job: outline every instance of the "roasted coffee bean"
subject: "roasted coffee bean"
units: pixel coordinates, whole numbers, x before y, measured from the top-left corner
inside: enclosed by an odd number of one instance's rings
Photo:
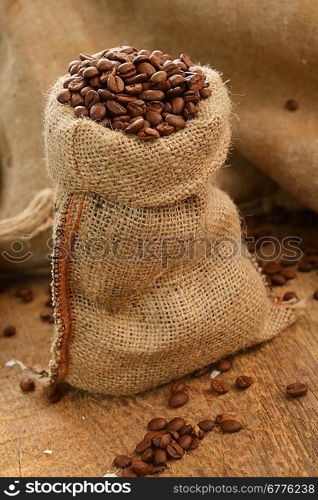
[[[293,266],[297,264],[297,261],[293,260],[295,259],[283,258],[282,260],[281,258],[280,265],[284,267],[289,267]]]
[[[151,441],[153,446],[157,448],[159,448],[160,447],[161,439],[164,434],[162,432],[158,432],[155,436],[152,437]]]
[[[240,431],[242,428],[242,424],[239,422],[235,420],[229,419],[225,419],[227,420],[223,420],[220,425],[223,432],[230,433],[232,433]]]
[[[165,122],[158,124],[156,128],[156,129],[162,137],[163,136],[167,136],[174,132],[175,130],[175,128],[167,123]]]
[[[227,420],[231,420],[233,418],[229,415],[227,414],[218,414],[215,419],[215,424],[220,425],[223,421]]]
[[[132,84],[145,82],[147,79],[148,78],[146,73],[140,73],[142,74],[137,74],[129,78],[125,79],[125,84],[128,85]]]
[[[131,123],[126,129],[126,133],[131,134],[135,134],[139,131],[143,129],[145,125],[145,121],[142,117],[139,118]]]
[[[179,392],[174,393],[170,396],[169,401],[169,406],[172,408],[176,408],[180,407],[184,405],[188,402],[189,398],[188,393],[183,391],[179,391]]]
[[[185,435],[192,434],[193,430],[193,426],[190,424],[188,424],[180,430],[179,435],[181,436]]]
[[[313,298],[316,300],[318,300],[318,288],[313,294]]]
[[[227,382],[219,378],[216,378],[211,380],[211,389],[218,394],[222,395],[227,393],[229,390],[229,386]]]
[[[198,424],[198,426],[202,431],[207,432],[211,431],[213,429],[214,425],[213,421],[209,419],[207,419],[200,421]]]
[[[124,106],[126,106],[130,103],[135,101],[138,99],[134,96],[131,96],[122,94],[118,94],[116,99],[118,103],[119,103]]]
[[[151,447],[152,442],[151,441],[150,439],[144,439],[136,445],[135,452],[136,453],[140,454],[144,452],[147,448]]]
[[[83,77],[86,79],[90,79],[96,77],[98,74],[99,76],[99,71],[96,66],[91,66],[86,68],[85,68],[83,72]]]
[[[183,382],[177,382],[171,387],[171,391],[172,393],[181,392],[187,392],[188,390],[188,386]]]
[[[166,81],[167,79],[167,73],[164,71],[158,71],[155,73],[151,75],[150,81],[154,83],[161,83]]]
[[[57,100],[62,104],[68,103],[70,101],[71,97],[71,93],[68,89],[64,89],[59,92],[57,96]]]
[[[251,384],[252,386],[253,381],[252,377],[251,377],[243,375],[236,378],[236,386],[241,389],[243,389],[248,388]]]
[[[62,391],[59,385],[53,384],[55,385],[51,385],[48,389],[48,399],[50,403],[55,404],[59,402],[62,398]]]
[[[148,439],[152,440],[152,438],[158,435],[163,435],[163,432],[161,431],[148,431],[144,436],[143,440]]]
[[[115,100],[116,96],[116,95],[105,89],[98,89],[98,91],[99,99],[104,102],[108,100]]]
[[[211,371],[211,367],[209,366],[205,366],[193,372],[192,375],[193,377],[197,378],[205,375]]]
[[[148,101],[147,104],[147,111],[151,111],[162,114],[165,109],[165,104],[160,101]]]
[[[132,457],[129,457],[125,455],[117,455],[114,460],[113,463],[114,466],[119,468],[124,469],[130,466],[131,465],[133,460]]]
[[[184,54],[182,54],[180,55],[180,59],[187,67],[188,68],[194,66],[194,64],[188,55]]]
[[[160,465],[157,465],[152,467],[150,474],[155,474],[163,472],[166,470],[166,465],[164,464]]]
[[[288,268],[283,268],[281,272],[279,273],[287,280],[288,280],[296,278],[296,273],[292,270]]]
[[[152,127],[155,127],[160,124],[163,120],[163,119],[160,113],[157,113],[153,111],[147,111],[145,117]]]
[[[183,115],[186,120],[191,118],[194,117],[197,111],[197,107],[194,103],[190,102],[187,102],[184,109],[183,114]]]
[[[156,68],[153,65],[148,62],[142,62],[138,64],[137,65],[137,69],[138,73],[145,73],[149,79],[153,74],[157,73],[156,72]]]
[[[110,114],[114,116],[126,115],[126,109],[121,105],[115,101],[109,100],[107,101],[106,102],[106,107]]]
[[[146,111],[146,106],[143,100],[137,100],[132,102],[127,105],[127,110],[132,117],[143,116],[145,115]]]
[[[167,461],[167,455],[165,451],[160,449],[161,450],[156,450],[154,453],[153,459],[153,463],[155,466],[160,465],[165,465]]]
[[[66,80],[64,80],[63,84],[63,88],[66,89],[68,89],[68,86],[70,82],[71,82],[73,78],[71,77],[67,78]]]
[[[296,294],[294,293],[296,292],[290,291],[288,292],[287,292],[283,295],[283,299],[284,301],[288,301],[292,299],[297,298]]]
[[[168,99],[172,99],[177,97],[180,96],[181,93],[182,95],[183,89],[182,87],[175,87],[167,91],[167,95]]]
[[[40,314],[40,316],[41,320],[50,324],[54,324],[54,316],[52,311],[45,311]]]
[[[28,378],[26,378],[21,380],[19,385],[20,385],[21,390],[25,392],[29,392],[34,391],[35,387],[35,384],[33,380]]]
[[[148,426],[147,424],[148,429],[152,430],[153,431],[163,430],[166,426],[167,424],[167,420],[161,417],[157,417],[149,421]]]
[[[99,102],[100,98],[98,92],[94,90],[89,90],[91,91],[88,91],[85,97],[85,106],[88,108],[92,107],[94,105]]]
[[[97,103],[92,106],[91,107],[89,113],[90,113],[90,117],[95,120],[98,121],[102,120],[105,117],[106,113],[106,108],[104,104],[102,103]],[[113,101],[106,101],[109,102],[115,102]]]
[[[104,127],[109,128],[110,128],[111,124],[111,122],[109,118],[105,118],[100,122]]]
[[[130,466],[122,470],[122,472],[121,476],[124,477],[138,477],[138,476],[135,472],[132,466]]]
[[[32,290],[29,288],[23,287],[21,288],[20,288],[16,291],[15,296],[19,298],[24,302],[31,302],[33,299],[34,298]]]
[[[117,69],[117,70],[120,75],[123,75],[129,72],[137,70],[132,62],[126,62],[124,63],[119,65]]]
[[[113,65],[111,61],[110,60],[105,58],[102,58],[98,60],[96,66],[100,72],[105,72],[109,71],[113,69]]]
[[[166,451],[169,457],[173,458],[174,459],[181,459],[184,453],[183,448],[177,443],[173,443],[168,446]]]
[[[124,123],[120,121],[116,121],[118,122],[113,122],[111,126],[112,130],[115,131],[124,131],[125,127],[125,123]]]
[[[184,118],[180,115],[167,114],[169,115],[167,117],[166,115],[165,121],[170,125],[171,125],[177,129],[181,129],[185,127],[185,122]]]
[[[142,460],[148,463],[152,463],[153,461],[154,456],[155,452],[153,449],[149,448],[147,448],[141,455],[141,460]]]
[[[149,127],[145,127],[144,129],[138,132],[137,136],[144,140],[152,140],[156,139],[160,136],[158,131],[153,129]]]
[[[125,92],[130,95],[136,95],[142,92],[142,87],[141,83],[136,83],[134,84],[126,85],[125,88]]]
[[[197,436],[199,440],[202,440],[205,436],[205,432],[201,429],[199,429],[198,433],[197,431]]]
[[[15,335],[16,333],[16,327],[12,325],[8,325],[8,326],[4,328],[2,333],[4,337],[11,337]]]
[[[171,435],[168,433],[167,433],[163,435],[160,440],[159,447],[162,449],[166,449],[169,444],[171,444],[172,440]]]
[[[75,107],[84,105],[85,102],[83,97],[79,94],[81,93],[73,93],[71,97],[71,103],[70,101],[71,106],[75,108]]]
[[[149,464],[148,463],[141,460],[134,459],[132,464],[132,468],[135,473],[139,476],[145,476],[149,473],[151,469]]]
[[[282,286],[286,284],[286,280],[283,275],[278,274],[274,274],[270,276],[272,285],[277,286]]]
[[[229,371],[232,367],[233,362],[232,361],[231,359],[222,359],[217,362],[215,366],[215,369],[221,372],[225,372]]]
[[[298,383],[293,383],[288,385],[286,390],[287,394],[288,395],[294,398],[303,396],[307,394],[308,388],[305,384],[297,382]]]
[[[109,91],[116,94],[119,93],[123,92],[125,85],[123,80],[118,76],[110,75],[107,80],[107,86]]]
[[[166,427],[169,431],[170,429],[178,432],[183,428],[185,427],[186,423],[186,421],[181,417],[175,417],[168,422]]]
[[[303,272],[309,272],[313,269],[313,265],[309,262],[305,260],[303,261],[301,261],[298,265],[298,271]]]
[[[288,99],[285,104],[285,108],[289,111],[295,111],[297,110],[299,106],[297,102],[293,99]]]
[[[200,96],[205,99],[211,96],[212,92],[210,88],[206,87],[205,87],[200,90]]]
[[[190,435],[184,435],[179,438],[178,443],[184,450],[189,450],[191,446],[193,439]]]
[[[74,112],[77,117],[84,117],[89,116],[89,109],[84,106],[78,106],[74,108]]]
[[[159,101],[164,99],[165,97],[165,95],[163,91],[159,90],[145,90],[139,94],[139,98],[148,101],[148,100],[153,101]]]
[[[268,263],[263,267],[263,271],[265,274],[272,275],[280,273],[282,271],[282,267],[277,263],[275,262],[271,262],[269,263]]]
[[[168,79],[168,81],[172,89],[173,88],[179,86],[183,83],[184,79],[184,78],[182,75],[177,74],[170,76]]]

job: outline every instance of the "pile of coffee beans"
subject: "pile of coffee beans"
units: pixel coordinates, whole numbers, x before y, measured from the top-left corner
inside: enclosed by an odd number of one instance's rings
[[[77,118],[88,117],[105,127],[114,130],[136,135],[143,140],[152,140],[168,135],[185,127],[186,121],[196,116],[198,103],[212,94],[202,69],[193,63],[187,55],[181,53],[180,58],[175,59],[159,50],[150,51],[145,49],[139,50],[131,46],[124,46],[116,48],[104,50],[98,58],[87,54],[80,54],[79,59],[71,61],[68,66],[70,77],[64,81],[63,88],[56,97],[60,103],[71,105]]]
[[[168,421],[162,417],[156,417],[149,421],[147,426],[148,431],[140,442],[136,446],[134,452],[134,456],[119,455],[114,458],[113,465],[116,467],[122,469],[122,476],[127,477],[139,477],[162,472],[166,470],[168,461],[181,459],[186,453],[198,447],[200,441],[204,438],[205,434],[213,429],[215,425],[213,421],[209,419],[202,420],[197,424],[187,423],[185,419],[181,417],[175,417]]]

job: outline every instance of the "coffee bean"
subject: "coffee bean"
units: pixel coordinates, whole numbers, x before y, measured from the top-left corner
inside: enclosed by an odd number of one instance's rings
[[[134,459],[132,464],[132,468],[135,473],[139,476],[145,476],[149,473],[151,469],[149,464],[148,463],[141,460]]]
[[[171,444],[172,440],[171,436],[168,432],[161,437],[161,438],[159,446],[162,449],[166,449],[169,444]]]
[[[146,114],[146,107],[145,103],[141,100],[137,100],[128,104],[127,109],[127,110],[132,117],[143,116]]]
[[[139,73],[141,74],[137,74],[131,77],[126,79],[125,81],[126,85],[130,84],[141,83],[146,81],[147,79],[148,78],[146,73]]]
[[[145,90],[139,94],[140,99],[148,100],[153,101],[159,101],[164,99],[165,97],[165,95],[163,91],[161,90]]]
[[[163,119],[160,113],[157,113],[153,111],[147,111],[145,117],[153,128],[160,124],[163,120]]]
[[[100,72],[104,72],[112,70],[113,66],[111,61],[110,60],[105,58],[102,58],[98,60],[96,66]]]
[[[141,460],[142,460],[148,463],[152,463],[153,461],[154,456],[155,452],[153,449],[149,448],[147,448],[141,455]]]
[[[160,465],[165,465],[167,460],[167,455],[165,451],[163,450],[156,450],[154,453],[153,459],[153,463],[155,466]]]
[[[185,122],[184,118],[180,115],[167,114],[169,115],[167,117],[166,115],[165,121],[170,125],[171,125],[177,129],[181,129],[185,127]]]
[[[214,425],[213,421],[209,419],[207,419],[200,421],[198,424],[198,426],[202,431],[207,432],[211,431],[213,429]]]
[[[284,293],[283,299],[284,301],[288,301],[294,298],[297,298],[296,294],[294,293],[296,292],[291,291]]]
[[[298,265],[298,271],[303,272],[309,272],[313,269],[313,265],[309,262],[305,260],[303,261],[301,261]]]
[[[313,294],[313,298],[316,300],[318,300],[318,288]]]
[[[71,92],[67,89],[63,89],[65,90],[62,90],[58,93],[57,98],[58,102],[59,102],[62,104],[68,103],[70,101],[71,97]]]
[[[164,429],[165,428],[167,424],[167,420],[163,418],[159,417],[158,417],[149,421],[148,425],[148,429],[155,431]]]
[[[181,391],[174,393],[170,396],[169,401],[169,406],[172,408],[176,408],[180,407],[184,405],[188,402],[189,398],[187,392]]]
[[[138,476],[135,472],[132,466],[123,469],[121,476],[124,477],[138,477]]]
[[[233,362],[232,361],[231,359],[222,359],[217,362],[215,366],[215,369],[221,372],[225,372],[229,371],[232,367]]]
[[[86,68],[85,68],[83,72],[83,77],[86,79],[90,79],[98,75],[99,75],[99,70],[94,66],[90,66]]]
[[[83,97],[79,94],[81,93],[73,93],[71,97],[71,101],[70,103],[72,107],[76,108],[76,107],[84,105],[85,102]]]
[[[55,385],[51,385],[48,389],[48,399],[51,404],[55,404],[59,402],[62,398],[62,391],[59,385],[53,384]]]
[[[159,132],[160,136],[167,136],[174,132],[175,130],[175,128],[167,123],[165,122],[164,122],[157,125],[156,130]]]
[[[25,392],[30,392],[34,390],[35,388],[35,384],[33,380],[28,378],[26,378],[21,380],[19,385],[20,385],[21,390]]]
[[[4,337],[11,337],[15,335],[16,333],[16,327],[12,325],[8,325],[8,326],[4,328],[2,333]]]
[[[184,450],[189,450],[191,446],[193,439],[190,435],[184,435],[179,438],[178,443]]]
[[[189,435],[193,433],[193,429],[194,430],[192,425],[190,424],[188,424],[180,430],[179,435],[181,436],[186,435],[190,434]]]
[[[196,438],[193,438],[190,448],[190,450],[197,448],[200,442],[200,439],[198,437],[194,437]]]
[[[106,108],[104,104],[102,103],[97,103],[92,106],[91,107],[89,113],[90,113],[90,117],[95,120],[98,121],[102,120],[105,117],[106,113]],[[109,102],[113,103],[115,101],[106,101],[106,106]]]
[[[135,452],[136,453],[140,454],[144,452],[147,448],[151,447],[152,442],[151,441],[150,439],[144,439],[136,445]]]
[[[126,113],[126,109],[121,105],[115,101],[109,100],[107,101],[106,102],[106,107],[110,114],[114,115],[112,116],[116,116],[125,115]]]
[[[100,98],[98,92],[97,92],[94,90],[90,90],[85,96],[85,106],[88,108],[92,107],[95,104],[99,102]]]
[[[148,431],[144,436],[143,440],[144,439],[145,440],[150,439],[151,441],[153,437],[160,435],[160,436],[164,434],[163,433],[162,431]]]
[[[114,100],[116,97],[116,95],[105,89],[98,89],[99,100],[104,102],[108,100]]]
[[[210,88],[206,87],[205,87],[200,90],[200,96],[204,99],[205,99],[211,96],[212,94],[212,92]]]
[[[118,76],[110,75],[107,80],[107,86],[109,91],[116,94],[119,93],[123,92],[125,85],[123,80]]]
[[[23,288],[20,288],[16,291],[15,296],[21,299],[22,301],[27,303],[32,301],[34,297],[31,289],[26,287],[21,287]]]
[[[156,72],[156,68],[153,65],[148,62],[142,62],[138,64],[137,65],[137,69],[138,73],[145,73],[149,79],[153,74],[157,73]]]
[[[233,418],[230,415],[226,414],[220,414],[216,416],[215,420],[215,424],[220,425],[223,421],[227,420],[231,420]]]
[[[272,275],[280,273],[282,270],[281,266],[278,263],[274,262],[270,262],[265,265],[263,269],[263,272],[268,275]]]
[[[80,118],[80,117],[84,117],[89,116],[89,110],[84,106],[78,106],[74,108],[74,112],[76,116]]]
[[[192,61],[189,56],[185,54],[181,54],[180,56],[180,60],[187,66],[187,68],[194,66],[193,62]]]
[[[40,316],[41,320],[50,324],[54,324],[54,316],[52,311],[45,311],[40,314]]]
[[[278,274],[274,274],[272,275],[271,276],[271,281],[272,285],[277,286],[284,286],[282,285],[286,284],[286,280],[283,275]]]
[[[123,75],[129,72],[134,71],[136,69],[133,63],[131,62],[126,62],[121,64],[120,64],[117,69],[117,70],[120,75]]]
[[[177,443],[173,443],[168,446],[166,451],[169,457],[173,458],[174,459],[181,459],[184,453],[183,448]]]
[[[168,422],[166,427],[169,431],[170,429],[178,432],[179,431],[186,426],[186,421],[181,417],[175,417]]]
[[[236,386],[241,389],[243,389],[248,388],[251,384],[252,386],[253,381],[252,377],[242,375],[236,378]]]
[[[132,458],[125,455],[117,455],[114,460],[113,463],[114,466],[119,468],[124,469],[128,467],[132,464],[133,459]]]
[[[223,420],[220,425],[223,432],[230,433],[232,433],[240,431],[242,428],[242,424],[235,420],[230,419],[226,420]]]
[[[284,268],[280,273],[286,280],[288,280],[296,278],[296,273],[292,270],[288,268]]]
[[[297,102],[293,99],[288,99],[285,104],[285,108],[289,111],[295,111],[297,110],[299,106]]]
[[[125,88],[125,92],[130,95],[136,95],[142,92],[142,85],[139,83],[134,83],[136,84],[126,85]]]
[[[160,447],[161,439],[163,436],[164,435],[163,432],[157,432],[157,434],[156,435],[152,437],[151,441],[154,447],[158,448]]]
[[[226,394],[229,390],[229,386],[227,382],[219,378],[216,378],[211,380],[211,389],[218,394],[223,395],[221,394]]]
[[[153,129],[149,127],[145,127],[144,129],[138,132],[137,136],[142,139],[145,140],[152,140],[156,139],[160,136],[158,131]]]
[[[150,474],[155,474],[163,472],[166,470],[166,465],[164,464],[160,465],[157,465],[152,467]]]
[[[301,383],[297,382],[299,383],[293,383],[288,385],[286,390],[287,394],[288,395],[294,398],[303,396],[307,394],[308,388],[305,384]]]
[[[193,377],[197,378],[202,376],[205,375],[211,371],[211,367],[209,366],[205,366],[193,372],[192,375]]]
[[[111,126],[112,130],[115,131],[123,131],[125,128],[125,124],[123,122],[119,121],[118,122],[114,122]]]

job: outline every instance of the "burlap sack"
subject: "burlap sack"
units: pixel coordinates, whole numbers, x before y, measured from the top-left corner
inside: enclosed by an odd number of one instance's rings
[[[151,143],[107,129],[88,119],[76,119],[72,108],[60,104],[55,100],[63,79],[59,80],[51,92],[45,114],[45,135],[46,155],[49,174],[57,189],[53,277],[55,312],[57,326],[53,344],[50,380],[54,382],[65,380],[74,385],[90,391],[112,394],[130,394],[140,392],[186,374],[197,368],[250,345],[269,339],[286,327],[295,318],[291,308],[275,305],[269,300],[262,277],[248,257],[237,251],[229,258],[223,258],[213,247],[218,242],[240,244],[240,220],[235,207],[227,195],[208,182],[225,160],[230,138],[230,101],[219,74],[205,66],[204,70],[212,88],[212,97],[200,103],[198,116],[181,131]],[[99,258],[91,249],[91,243],[104,246],[107,241],[107,252]],[[147,247],[151,243],[152,252],[136,254],[136,242],[141,242]]]

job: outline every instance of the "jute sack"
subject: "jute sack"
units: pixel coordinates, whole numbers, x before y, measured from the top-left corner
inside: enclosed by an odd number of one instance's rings
[[[45,113],[45,142],[48,171],[57,191],[53,265],[53,289],[56,325],[50,368],[50,382],[64,381],[89,391],[116,395],[137,393],[182,376],[202,366],[253,344],[270,339],[296,319],[292,308],[275,304],[270,300],[262,277],[248,256],[237,250],[227,258],[215,251],[215,244],[240,246],[240,220],[236,209],[229,197],[208,181],[225,160],[230,140],[230,101],[219,74],[209,68],[204,67],[213,95],[200,103],[198,115],[181,131],[153,142],[143,142],[139,138],[112,131],[88,119],[76,119],[72,108],[58,104],[56,97],[64,79],[59,80],[51,91]]]

